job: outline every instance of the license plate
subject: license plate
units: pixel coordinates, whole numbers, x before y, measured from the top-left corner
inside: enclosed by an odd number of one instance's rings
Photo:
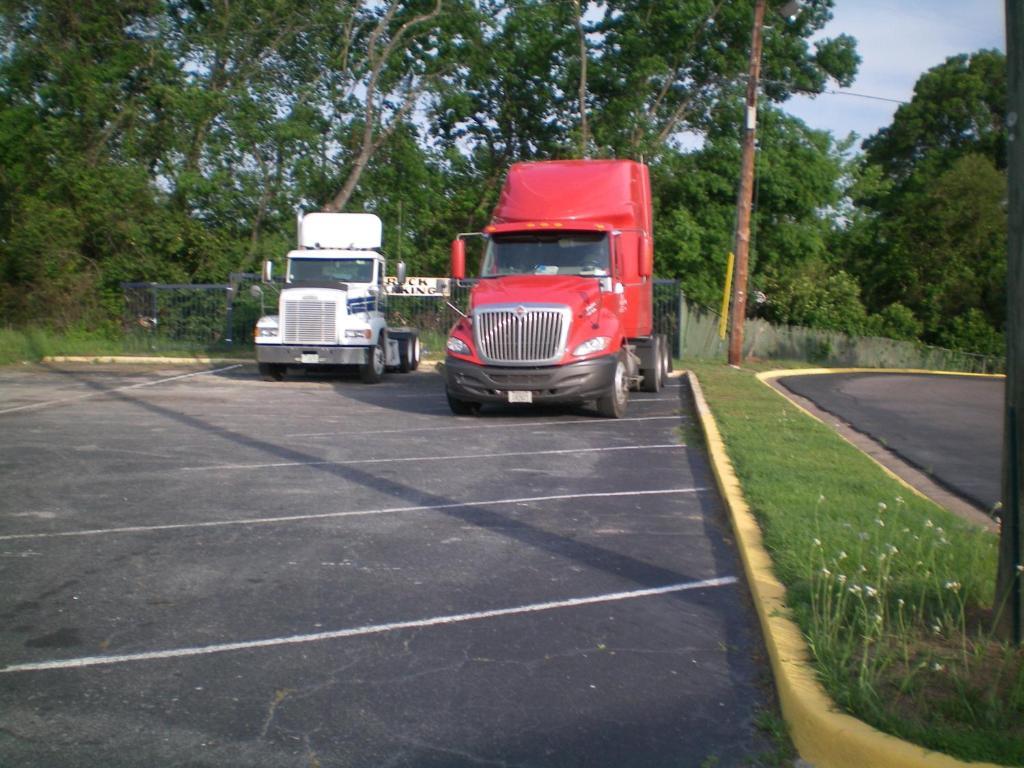
[[[319,353],[302,353],[300,362],[304,364],[316,364],[320,362]]]
[[[513,403],[533,403],[532,393],[531,391],[508,391],[508,402]]]

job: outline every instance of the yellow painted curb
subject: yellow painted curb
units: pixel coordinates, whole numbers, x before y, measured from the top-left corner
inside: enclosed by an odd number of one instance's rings
[[[923,374],[953,376],[964,376],[990,378],[1005,378],[1005,374],[968,373],[964,372],[917,369],[883,368],[809,368],[805,369],[796,368],[792,369],[780,369],[761,372],[755,375],[762,381],[790,376],[803,375],[813,375],[855,373],[896,374]]]
[[[783,715],[795,746],[802,758],[820,768],[998,768],[991,763],[967,763],[883,733],[852,716],[840,712],[817,679],[806,642],[785,604],[785,588],[775,575],[773,564],[763,544],[760,528],[746,502],[712,414],[705,400],[697,376],[687,371],[697,413],[706,439],[713,470],[731,519],[743,565],[760,622],[771,663]]]
[[[104,363],[127,364],[133,363],[170,365],[207,364],[221,363],[240,364],[255,363],[255,359],[245,358],[197,357],[178,357],[97,355],[95,356],[47,356],[42,359],[43,362],[52,363]]]

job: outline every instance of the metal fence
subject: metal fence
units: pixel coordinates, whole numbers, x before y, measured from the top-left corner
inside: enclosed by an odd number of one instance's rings
[[[124,335],[127,352],[216,351],[252,351],[254,327],[261,314],[273,313],[280,284],[263,287],[253,294],[250,289],[261,282],[259,274],[233,272],[227,284],[186,284],[124,283],[125,304]],[[791,326],[774,326],[761,319],[747,320],[744,343],[745,357],[805,361],[825,366],[917,368],[974,372],[1002,372],[1005,368],[1005,360],[883,338],[852,337],[842,333]],[[727,343],[718,337],[719,314],[688,301],[675,280],[656,280],[654,287],[653,310],[655,331],[667,335],[679,358],[726,359]],[[389,294],[385,305],[390,326],[412,326],[420,331],[425,354],[442,354],[448,330],[468,307],[469,286],[452,281],[449,296]]]
[[[745,325],[743,352],[744,358],[803,361],[830,367],[904,368],[982,373],[997,373],[1005,371],[1005,358],[973,354],[910,342],[874,337],[854,337],[840,332],[819,330],[796,326],[777,326],[760,319],[749,319]],[[719,338],[719,313],[692,303],[680,296],[680,310],[683,326],[677,349],[679,356],[701,359],[726,359],[728,342]]]

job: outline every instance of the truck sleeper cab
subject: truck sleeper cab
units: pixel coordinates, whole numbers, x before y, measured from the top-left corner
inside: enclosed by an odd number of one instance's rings
[[[479,276],[471,290],[469,314],[456,322],[449,335],[445,367],[446,394],[452,411],[458,415],[476,414],[483,403],[574,403],[594,401],[601,415],[620,418],[625,413],[630,387],[659,391],[669,368],[668,344],[662,336],[651,333],[652,289],[649,204],[650,196],[645,166],[629,161],[556,161],[513,165],[490,225],[483,234],[486,240]],[[452,277],[465,279],[465,235],[452,242]]]

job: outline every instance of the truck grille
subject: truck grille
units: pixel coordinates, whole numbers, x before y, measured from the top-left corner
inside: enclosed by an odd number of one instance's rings
[[[531,306],[517,305],[481,308],[475,311],[474,324],[477,345],[481,357],[486,363],[502,365],[526,365],[554,363],[560,360],[563,354],[569,323],[569,308],[562,306]]]
[[[285,300],[283,337],[284,343],[295,344],[337,344],[336,320],[337,306],[335,302],[311,299]]]

